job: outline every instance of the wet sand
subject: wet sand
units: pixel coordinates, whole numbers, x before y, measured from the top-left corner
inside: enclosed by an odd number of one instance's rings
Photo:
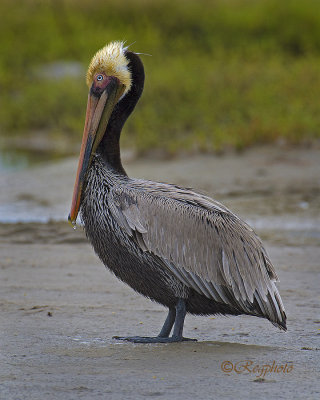
[[[186,316],[185,335],[199,340],[195,343],[137,345],[113,340],[112,335],[156,335],[166,316],[166,309],[138,295],[107,272],[88,244],[81,228],[74,231],[62,219],[68,212],[77,160],[71,160],[26,171],[3,174],[0,178],[0,218],[0,247],[1,251],[0,268],[0,399],[139,399],[159,397],[166,399],[264,398],[295,399],[320,399],[319,367],[320,359],[320,200],[320,151],[316,149],[300,149],[267,148],[224,156],[198,156],[166,161],[148,160],[127,160],[125,164],[130,175],[195,187],[212,195],[252,224],[263,240],[280,278],[279,288],[288,314],[288,333],[280,332],[267,321],[252,317],[202,317]]]

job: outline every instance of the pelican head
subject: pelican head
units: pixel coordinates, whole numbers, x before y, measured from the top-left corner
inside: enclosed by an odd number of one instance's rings
[[[124,94],[130,89],[131,85],[131,73],[128,67],[129,60],[126,58],[125,53],[127,51],[127,47],[124,47],[124,42],[112,42],[101,49],[95,54],[90,63],[87,73],[87,79],[86,79],[88,87],[90,88],[94,82],[97,75],[102,74],[108,77],[114,77],[118,79],[125,87]]]
[[[71,210],[69,217],[70,222],[75,225],[81,202],[81,198],[85,176],[95,152],[105,133],[109,119],[115,106],[118,102],[131,88],[131,73],[128,67],[129,60],[125,57],[127,49],[122,42],[112,42],[104,47],[95,54],[90,63],[87,74],[87,83],[89,90],[85,122],[81,148],[77,173],[74,189]]]

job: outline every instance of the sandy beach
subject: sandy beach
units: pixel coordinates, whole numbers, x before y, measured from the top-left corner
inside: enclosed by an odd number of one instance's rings
[[[168,160],[134,159],[126,156],[124,164],[129,175],[194,187],[216,198],[252,225],[262,239],[280,278],[279,288],[288,316],[288,332],[281,332],[265,320],[252,317],[202,317],[186,316],[185,335],[199,340],[191,343],[139,345],[112,340],[113,335],[155,335],[161,327],[167,310],[135,293],[109,273],[95,255],[80,226],[74,231],[66,221],[70,205],[77,161],[73,159],[16,172],[3,172],[0,177],[0,358],[0,400],[33,399],[143,399],[147,398],[180,399],[217,399],[221,398],[254,399],[319,399],[320,393],[320,150],[316,148],[291,149],[278,146],[249,150],[241,154],[227,154],[223,156],[200,155]]]

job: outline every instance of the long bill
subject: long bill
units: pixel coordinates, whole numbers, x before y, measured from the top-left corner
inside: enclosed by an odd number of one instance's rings
[[[86,115],[78,166],[76,179],[74,187],[71,209],[68,219],[71,224],[75,226],[81,203],[82,194],[85,178],[93,156],[106,131],[107,125],[114,107],[123,93],[124,87],[122,84],[109,84],[99,97],[89,91],[87,106]]]

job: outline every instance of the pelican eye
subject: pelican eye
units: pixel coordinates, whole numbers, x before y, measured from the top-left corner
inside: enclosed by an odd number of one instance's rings
[[[102,77],[104,76],[100,74],[96,76],[98,77],[97,78],[96,77],[97,81],[102,81],[104,77]]]

